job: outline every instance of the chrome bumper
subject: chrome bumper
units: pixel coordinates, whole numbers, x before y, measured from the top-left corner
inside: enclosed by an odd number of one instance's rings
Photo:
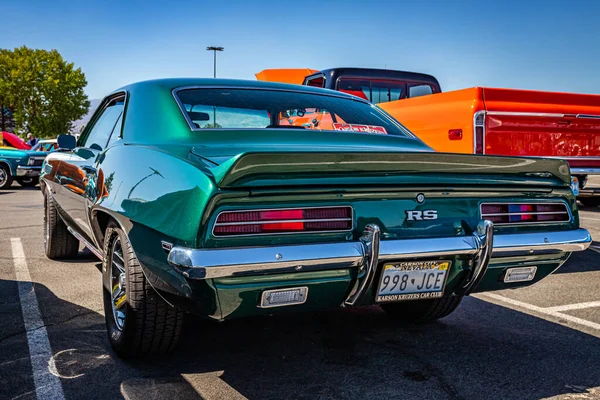
[[[428,258],[459,255],[468,256],[473,260],[471,275],[462,288],[465,294],[474,288],[483,276],[492,256],[500,257],[522,255],[533,255],[537,253],[581,251],[587,249],[592,240],[587,230],[581,229],[540,233],[510,234],[493,236],[493,224],[489,221],[481,221],[474,235],[439,238],[422,239],[388,240],[380,241],[380,228],[376,225],[368,225],[360,241],[336,243],[217,249],[193,249],[175,246],[171,249],[168,256],[168,263],[189,279],[204,279],[265,274],[349,268],[358,268],[360,277],[345,304],[354,304],[370,285],[379,262],[409,258]]]
[[[36,177],[40,175],[41,167],[42,166],[17,166],[16,171],[16,176],[21,177]]]

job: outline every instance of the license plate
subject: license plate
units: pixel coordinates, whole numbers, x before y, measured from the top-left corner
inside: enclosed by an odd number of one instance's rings
[[[384,265],[376,298],[376,302],[385,302],[420,299],[435,298],[442,297],[446,281],[452,261],[418,261],[389,263]]]

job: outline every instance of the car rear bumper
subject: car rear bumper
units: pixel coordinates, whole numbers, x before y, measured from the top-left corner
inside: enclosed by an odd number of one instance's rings
[[[36,177],[40,176],[41,166],[17,166],[16,171],[16,176],[19,177]]]
[[[168,262],[173,268],[188,279],[207,279],[337,269],[358,268],[360,278],[345,302],[353,305],[371,284],[378,263],[393,260],[458,256],[467,256],[474,260],[470,275],[463,285],[463,292],[468,293],[474,288],[485,273],[491,257],[533,256],[537,254],[564,253],[586,250],[592,240],[587,230],[583,229],[537,233],[494,235],[492,222],[482,220],[473,236],[463,236],[423,239],[389,240],[379,241],[379,228],[375,225],[368,225],[360,241],[336,243],[218,249],[193,249],[175,246],[169,251]]]

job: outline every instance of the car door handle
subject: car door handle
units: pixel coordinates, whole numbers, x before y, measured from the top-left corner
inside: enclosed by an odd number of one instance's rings
[[[97,172],[96,168],[95,168],[91,166],[84,166],[80,168],[87,174],[95,174]]]

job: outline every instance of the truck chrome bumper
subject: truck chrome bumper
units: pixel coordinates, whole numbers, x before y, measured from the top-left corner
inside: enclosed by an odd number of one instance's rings
[[[489,221],[480,221],[475,235],[424,239],[386,240],[380,241],[380,231],[378,226],[372,224],[367,226],[360,241],[336,243],[217,249],[193,249],[175,246],[169,251],[168,263],[179,272],[190,279],[204,279],[333,269],[358,268],[360,278],[347,300],[346,304],[354,304],[371,284],[377,264],[385,261],[409,258],[426,258],[463,255],[472,258],[473,262],[471,275],[463,287],[465,294],[474,288],[483,276],[492,256],[496,257],[581,251],[587,249],[592,240],[587,230],[583,229],[537,233],[493,235],[493,224]]]
[[[16,171],[16,176],[19,177],[36,177],[40,175],[41,167],[42,166],[17,166]]]

